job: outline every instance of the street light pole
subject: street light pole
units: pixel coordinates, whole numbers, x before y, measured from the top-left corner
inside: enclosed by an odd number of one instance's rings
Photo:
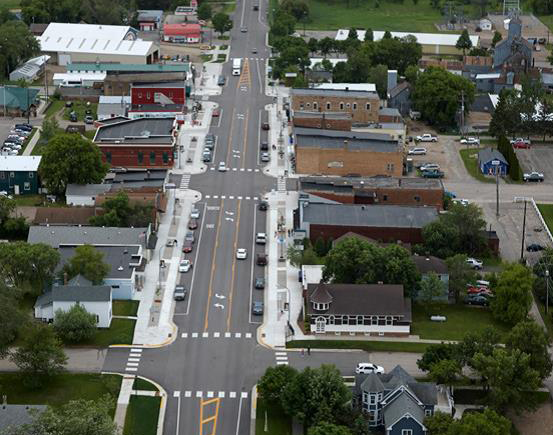
[[[527,205],[527,201],[525,197],[524,199],[524,207],[523,222],[522,235],[521,240],[522,238],[521,245],[520,259],[522,262],[524,254],[525,236],[526,215]]]

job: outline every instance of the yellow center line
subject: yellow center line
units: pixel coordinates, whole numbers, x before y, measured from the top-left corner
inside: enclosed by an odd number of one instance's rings
[[[211,434],[211,435],[215,435],[216,433],[218,417],[220,404],[220,399],[217,399],[216,405],[216,409],[215,418],[213,425],[213,430]]]
[[[213,399],[206,400],[202,400],[202,405],[208,405],[217,401],[221,399],[218,398],[211,398]]]
[[[208,435],[215,435],[216,433],[217,423],[220,405],[220,398],[216,398],[211,400],[205,401],[201,400],[200,405],[200,420],[199,435],[203,435],[203,425],[213,421],[213,427],[212,432]],[[215,411],[213,416],[209,417],[206,419],[203,418],[204,410],[203,412],[204,407],[212,403],[216,403]]]
[[[204,326],[204,332],[207,332],[208,328],[209,314],[212,295],[212,289],[215,271],[216,262],[217,250],[219,243],[219,236],[223,211],[224,200],[221,200],[220,205],[219,216],[217,226],[216,239],[213,251],[213,257],[211,271],[206,308]]]
[[[235,281],[235,273],[236,259],[236,255],[234,254],[233,258],[232,271],[230,290],[228,301],[227,327],[227,332],[230,332],[230,326],[232,314],[232,308],[233,296]],[[238,206],[236,224],[236,228],[234,240],[234,248],[233,253],[236,253],[240,224],[241,201],[239,198],[238,202]],[[253,256],[253,252],[249,254]]]
[[[242,168],[245,168],[246,162],[246,158],[248,139],[248,129],[249,113],[249,109],[248,107],[245,118],[244,131],[244,138],[243,143],[244,143],[242,155]]]
[[[203,424],[207,423],[216,419],[218,417],[215,415],[213,416],[212,416],[208,418],[201,421],[202,425]]]

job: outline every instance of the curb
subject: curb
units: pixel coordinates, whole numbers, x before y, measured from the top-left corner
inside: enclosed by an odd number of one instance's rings
[[[252,387],[251,394],[251,404],[250,425],[250,435],[255,435],[256,433],[256,423],[257,401],[257,384],[256,384]]]
[[[171,333],[171,337],[170,337],[161,343],[155,344],[113,344],[108,346],[108,348],[129,348],[133,347],[138,348],[158,348],[166,346],[172,344],[177,338],[178,332],[178,328],[171,319],[171,325],[173,329]]]

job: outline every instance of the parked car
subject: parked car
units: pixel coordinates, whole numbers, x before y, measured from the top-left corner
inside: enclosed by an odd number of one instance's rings
[[[264,141],[262,143],[261,141],[260,147],[261,151],[268,151],[269,149],[269,147],[268,142]]]
[[[474,258],[469,257],[469,258],[466,259],[466,263],[474,269],[478,269],[476,270],[482,269],[483,265],[483,262]]]
[[[415,148],[409,149],[408,154],[409,155],[426,155],[427,150],[426,149],[426,148],[421,147],[417,147]]]
[[[207,134],[205,137],[205,142],[208,143],[214,143],[215,141],[215,135],[211,134]]]
[[[255,280],[255,289],[264,289],[265,287],[265,279],[261,277],[257,277]]]
[[[471,305],[488,306],[489,304],[489,300],[486,296],[482,295],[470,295],[465,298],[465,304]]]
[[[214,109],[212,112],[212,116],[215,117],[219,117],[220,115],[220,110],[218,109]]]
[[[436,163],[426,163],[421,166],[418,168],[422,171],[436,170],[440,170],[440,166]]]
[[[226,82],[226,78],[222,75],[218,77],[218,85],[220,86],[224,86]]]
[[[524,173],[523,178],[524,182],[543,182],[544,180],[544,174],[536,171],[534,171],[530,173]]]
[[[198,223],[197,219],[193,218],[191,218],[188,223],[188,227],[190,230],[194,230],[198,228]]]
[[[384,374],[385,372],[384,368],[381,366],[376,365],[372,363],[364,362],[362,362],[357,364],[355,371],[356,374],[369,374],[373,373],[380,374]]]
[[[429,133],[425,133],[425,134],[418,136],[416,136],[415,141],[420,142],[437,142],[438,138]]]
[[[211,151],[207,150],[208,151],[204,151],[202,155],[202,161],[205,163],[210,163],[212,160],[212,155]]]
[[[469,202],[470,204],[469,200],[465,199],[461,199],[454,198],[456,199],[452,199],[452,202],[456,204],[459,204],[463,206],[468,206]]]
[[[529,143],[521,141],[520,142],[516,142],[512,144],[513,148],[518,149],[530,149],[531,147],[530,143]]]
[[[87,115],[86,117],[85,115],[84,122],[87,124],[92,124],[94,123],[94,119],[93,116],[89,115]]]
[[[266,254],[262,253],[258,253],[256,259],[256,264],[259,266],[266,266],[267,264],[267,258]]]
[[[266,201],[260,201],[258,205],[258,210],[262,211],[266,211],[268,208],[268,202]]]
[[[31,132],[33,127],[29,124],[23,123],[21,124],[15,124],[15,128],[19,129],[23,129],[28,131]]]
[[[444,176],[444,172],[439,170],[426,170],[422,172],[422,177],[427,178],[443,178]]]
[[[266,244],[266,234],[264,233],[257,233],[256,236],[255,242],[256,244],[260,244],[262,245]]]
[[[262,125],[262,130],[269,130],[270,128],[269,123],[265,122]]]
[[[462,138],[460,141],[461,144],[472,145],[479,145],[480,143],[480,139],[473,137],[468,137],[466,138]]]
[[[241,27],[240,31],[243,33],[246,33],[248,31],[247,27]]]
[[[191,261],[188,259],[182,259],[179,264],[179,272],[184,273],[188,272],[191,269],[192,265]]]
[[[526,250],[529,252],[536,252],[541,251],[545,249],[545,247],[537,243],[532,243],[526,247]]]
[[[238,248],[236,252],[236,258],[239,259],[247,259],[247,250],[244,248]]]
[[[186,292],[187,294],[186,288],[182,285],[176,285],[174,291],[174,300],[177,301],[184,301],[186,297]]]
[[[190,213],[190,218],[193,219],[199,219],[200,217],[200,210],[195,207],[193,207]]]
[[[261,162],[269,162],[270,160],[270,154],[268,152],[264,152],[262,153],[260,158]]]
[[[76,122],[78,121],[77,114],[75,112],[71,112],[69,116],[70,121],[72,122]]]
[[[191,241],[187,240],[186,239],[183,243],[183,249],[182,249],[184,253],[188,253],[192,252],[193,248],[193,244]]]
[[[193,245],[195,242],[195,236],[194,231],[187,231],[187,232],[185,236],[185,241],[190,241]]]
[[[531,145],[531,141],[528,139],[520,138],[517,138],[510,140],[510,142],[513,146],[516,143],[524,143],[530,145]]]
[[[259,301],[253,301],[252,304],[252,314],[255,315],[263,315],[263,308],[264,310],[263,302]]]

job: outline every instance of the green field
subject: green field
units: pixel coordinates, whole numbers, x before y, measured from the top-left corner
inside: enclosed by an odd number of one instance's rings
[[[546,224],[550,231],[551,232],[553,233],[553,204],[537,204],[539,210]]]
[[[155,435],[157,432],[157,426],[159,414],[161,397],[139,396],[131,395],[129,404],[125,420],[125,426],[123,431],[123,435]]]
[[[113,316],[136,316],[138,311],[139,301],[129,300],[114,300],[112,304]]]
[[[310,15],[308,20],[305,24],[306,29],[317,30],[334,30],[355,27],[361,29],[365,29],[414,32],[427,32],[434,33],[438,32],[434,24],[442,20],[439,11],[430,7],[430,0],[420,0],[416,6],[411,0],[406,0],[402,2],[379,1],[379,7],[375,7],[376,1],[362,0],[347,2],[332,0],[309,0]],[[297,23],[297,29],[303,28],[303,23]]]
[[[257,400],[256,417],[256,435],[292,435],[292,422],[290,418],[286,416],[280,407],[271,406],[267,406],[262,398],[258,396]],[[265,431],[265,424],[267,427],[267,431]]]
[[[376,341],[352,340],[296,340],[285,343],[287,348],[302,348],[306,349],[308,346],[312,348],[333,349],[359,349],[368,352],[373,352],[377,351],[386,352],[404,352],[423,353],[430,344],[415,342]]]
[[[411,328],[411,334],[418,335],[423,339],[444,340],[450,340],[454,341],[461,340],[467,332],[479,332],[488,326],[492,327],[501,334],[505,334],[509,331],[508,327],[494,320],[489,309],[455,304],[440,305],[433,309],[429,309],[427,313],[419,304],[413,304],[413,320]],[[447,317],[446,322],[434,322],[430,320],[430,315],[442,315]]]
[[[71,374],[65,373],[54,377],[39,389],[28,389],[24,386],[18,373],[0,373],[0,395],[6,395],[10,404],[43,404],[57,406],[64,404],[72,400],[84,399],[89,400],[95,400],[107,394],[113,397],[115,402],[119,393],[122,377],[114,375],[86,374]]]

